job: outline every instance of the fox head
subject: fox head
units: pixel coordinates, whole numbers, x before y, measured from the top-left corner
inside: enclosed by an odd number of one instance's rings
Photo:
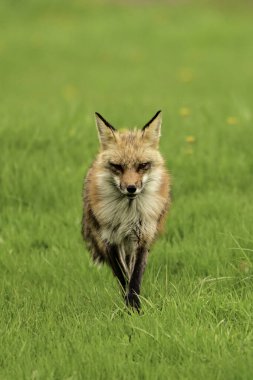
[[[161,121],[162,123],[161,111],[158,111],[155,115],[142,129],[122,132],[118,131],[99,114],[95,114],[101,149],[97,162],[100,175],[104,181],[110,184],[110,192],[114,189],[123,196],[133,199],[137,197],[142,193],[153,191],[159,187],[163,169],[163,159],[158,149],[161,132]]]

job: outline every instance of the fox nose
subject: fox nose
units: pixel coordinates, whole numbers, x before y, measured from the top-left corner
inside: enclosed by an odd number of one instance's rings
[[[133,194],[135,193],[137,188],[136,187],[135,185],[128,185],[127,188],[128,193]]]

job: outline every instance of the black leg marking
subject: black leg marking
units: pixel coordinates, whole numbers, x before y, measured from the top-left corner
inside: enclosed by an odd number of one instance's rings
[[[126,302],[127,305],[134,308],[138,311],[139,311],[141,306],[139,297],[142,278],[143,274],[145,270],[148,252],[148,250],[144,247],[142,246],[137,249],[136,258],[134,269],[130,280],[129,287],[129,291],[125,298]]]
[[[124,295],[126,290],[127,284],[127,277],[125,272],[120,263],[119,252],[116,245],[108,245],[107,248],[107,253],[108,263],[112,270],[114,274],[117,278],[122,288]]]

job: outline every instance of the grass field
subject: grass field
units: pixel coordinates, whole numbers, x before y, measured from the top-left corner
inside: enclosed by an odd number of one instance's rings
[[[252,125],[253,43],[252,6],[246,3],[214,5],[194,4],[144,4],[140,1],[132,5],[55,1],[2,1],[0,5],[0,289],[0,379],[209,379],[253,379],[253,132]],[[82,208],[81,196],[83,177],[98,148],[93,112],[98,111],[117,127],[143,126],[160,107],[163,111],[163,131],[161,148],[173,177],[173,204],[164,235],[153,247],[144,279],[142,291],[143,314],[126,313],[116,281],[106,267],[99,269],[91,265],[80,235],[80,224]]]

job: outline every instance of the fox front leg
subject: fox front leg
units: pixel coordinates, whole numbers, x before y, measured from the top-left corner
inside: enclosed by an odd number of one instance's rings
[[[107,260],[108,264],[111,268],[121,287],[123,294],[124,295],[126,291],[127,281],[127,276],[120,262],[120,258],[119,251],[116,245],[114,245],[108,244],[107,249]]]
[[[132,273],[129,284],[129,288],[128,293],[125,298],[126,302],[127,305],[134,308],[138,311],[139,311],[141,306],[139,297],[140,293],[141,283],[143,274],[145,270],[147,259],[148,251],[146,247],[141,246],[137,250],[135,263],[133,272]]]

